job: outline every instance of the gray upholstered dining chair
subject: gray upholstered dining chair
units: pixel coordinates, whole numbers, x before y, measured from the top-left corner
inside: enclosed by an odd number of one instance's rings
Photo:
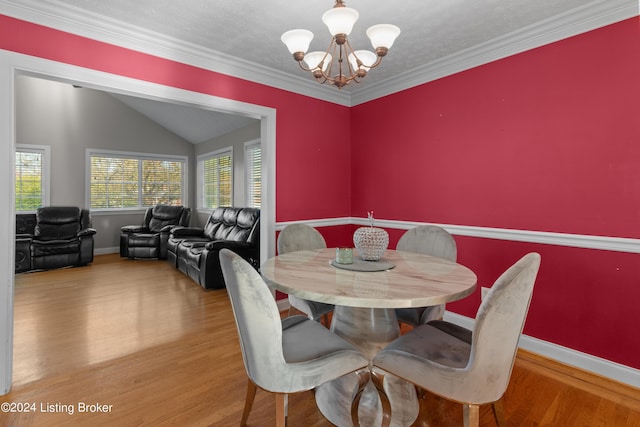
[[[323,236],[314,228],[306,224],[288,224],[280,233],[277,240],[277,246],[278,254],[285,254],[291,252],[303,250],[323,249],[327,247]],[[324,325],[328,327],[328,314],[334,310],[334,305],[303,299],[289,294],[288,299],[290,306],[290,314],[292,314],[291,308],[295,308],[306,315],[312,320],[321,321]]]
[[[368,360],[353,346],[318,323],[300,315],[281,320],[276,303],[270,290],[257,271],[246,261],[231,250],[223,249],[219,254],[223,273],[231,303],[239,336],[244,365],[249,379],[241,426],[246,424],[258,387],[276,394],[276,425],[285,427],[287,414],[287,394],[310,390],[326,382],[355,371],[360,379],[360,387],[367,383],[369,377]]]
[[[422,225],[408,230],[402,235],[397,244],[396,250],[412,252],[434,256],[455,262],[457,258],[457,248],[456,243],[452,235],[442,228],[434,225]],[[445,309],[445,304],[435,306],[411,308],[402,308],[394,310],[399,321],[415,327],[431,320],[442,319]]]
[[[391,343],[377,354],[373,361],[373,380],[380,383],[386,373],[393,374],[437,395],[463,404],[464,426],[479,426],[479,405],[492,403],[498,424],[504,424],[500,401],[508,385],[516,355],[519,338],[523,329],[540,263],[540,254],[530,252],[519,260],[498,278],[479,307],[472,331],[468,335],[464,329],[446,322],[432,322],[419,326]]]

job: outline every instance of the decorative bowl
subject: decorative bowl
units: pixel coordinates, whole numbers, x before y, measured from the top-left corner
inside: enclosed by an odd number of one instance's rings
[[[356,230],[353,237],[354,245],[362,259],[368,261],[378,261],[384,255],[389,243],[389,237],[387,232],[383,229],[370,226],[372,227],[361,227]]]

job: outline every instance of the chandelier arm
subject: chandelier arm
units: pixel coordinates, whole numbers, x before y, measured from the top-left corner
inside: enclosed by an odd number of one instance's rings
[[[353,77],[357,72],[357,70],[354,70],[349,60],[348,61],[348,56],[349,52],[354,55],[358,63],[358,68],[362,63],[357,56],[348,39],[347,39],[345,45],[346,43],[346,47],[345,49],[347,58],[346,63],[347,61],[347,68],[349,72],[349,76]]]
[[[373,65],[367,67],[367,68],[372,69],[376,67],[381,64],[382,60],[383,57],[381,56],[377,56],[377,58]]]
[[[303,65],[303,61],[301,60],[299,61],[297,61],[301,69],[307,72],[311,72],[313,70]]]

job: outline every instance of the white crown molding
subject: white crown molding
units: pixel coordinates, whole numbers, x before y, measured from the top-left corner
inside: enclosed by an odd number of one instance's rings
[[[521,29],[481,44],[471,47],[460,52],[398,75],[372,86],[364,87],[353,93],[350,101],[353,106],[466,70],[564,39],[639,15],[638,0],[596,0],[580,8],[574,9],[566,13]]]
[[[9,1],[0,3],[0,13],[9,16],[59,30],[140,52],[224,74],[345,106],[350,106],[350,96],[348,92],[336,90],[302,77],[283,73],[270,68],[213,50],[207,49],[193,44],[96,14],[53,0],[44,4],[36,0],[22,0],[19,5]]]
[[[640,239],[549,232],[459,225],[376,219],[374,224],[379,227],[406,230],[421,225],[431,224],[441,227],[454,235],[523,242],[554,245],[631,253],[640,253]],[[287,224],[302,222],[317,227],[347,225],[351,224],[365,226],[369,225],[368,218],[345,217],[341,218],[303,220],[299,221],[281,222],[276,223],[276,230],[282,230]]]
[[[479,45],[376,84],[359,88],[352,93],[325,86],[299,76],[294,76],[212,50],[207,49],[166,36],[97,15],[90,15],[85,11],[66,4],[53,1],[42,3],[37,0],[23,0],[20,5],[8,0],[0,3],[0,13],[9,16],[130,49],[281,89],[345,106],[352,106],[432,81],[437,79],[531,49],[626,19],[638,15],[638,2],[634,0],[596,0],[581,8]]]
[[[560,362],[564,364],[572,366],[612,379],[616,381],[636,387],[640,387],[640,370],[636,369],[568,348],[532,337],[523,334],[520,338],[518,347]],[[445,311],[444,319],[451,322],[468,329],[472,329],[474,320],[466,316],[451,312]]]

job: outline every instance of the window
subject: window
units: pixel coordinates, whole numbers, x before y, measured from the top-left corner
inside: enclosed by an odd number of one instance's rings
[[[40,207],[49,205],[49,176],[50,148],[47,146],[17,144],[15,158],[15,209],[19,212],[35,211]]]
[[[211,209],[221,206],[233,206],[233,162],[232,147],[228,148],[204,155],[198,157],[198,198],[199,208]]]
[[[89,150],[89,197],[91,209],[120,209],[149,207],[157,204],[180,205],[185,205],[185,181],[186,157],[177,157],[111,152],[96,152]]]
[[[261,153],[261,149],[260,140],[250,142],[245,145],[245,161],[246,205],[249,207],[261,208],[261,198],[262,194],[261,190],[262,178],[261,174],[262,170]]]

